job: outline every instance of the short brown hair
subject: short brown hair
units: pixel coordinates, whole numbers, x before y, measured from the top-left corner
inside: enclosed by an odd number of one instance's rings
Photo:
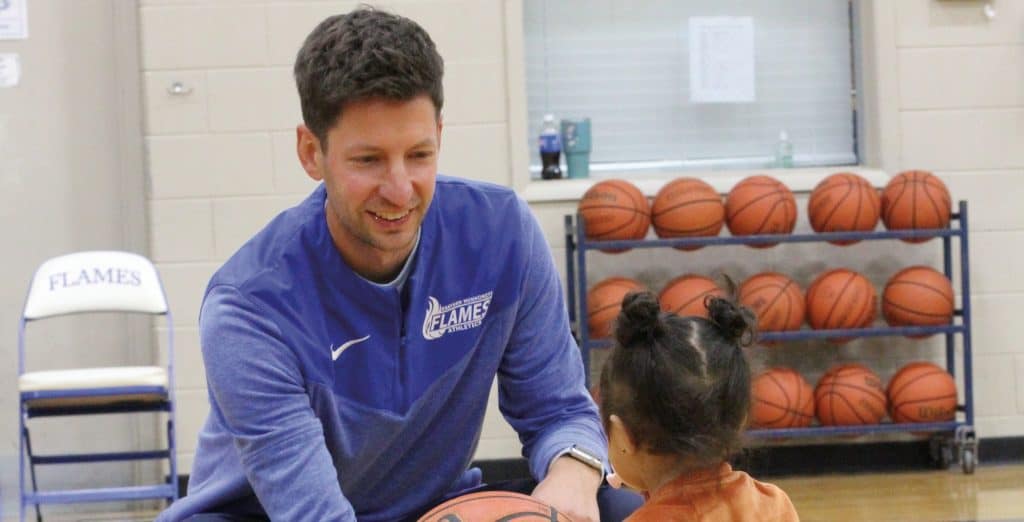
[[[443,61],[426,31],[418,24],[407,18],[363,6],[349,13],[332,16],[324,20],[309,34],[297,55],[294,71],[304,122],[319,139],[322,147],[326,148],[326,133],[335,124],[347,104],[355,101],[377,98],[406,101],[424,94],[430,96],[439,116],[443,103]]]

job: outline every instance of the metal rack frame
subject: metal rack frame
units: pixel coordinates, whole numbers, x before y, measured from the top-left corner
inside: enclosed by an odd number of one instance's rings
[[[960,262],[958,277],[960,284],[961,306],[954,310],[953,323],[943,326],[877,327],[846,329],[804,329],[793,331],[760,333],[759,339],[763,341],[786,341],[841,337],[847,338],[944,334],[946,349],[946,370],[956,379],[956,355],[954,335],[962,335],[963,390],[964,402],[956,407],[965,420],[931,423],[887,423],[852,426],[815,426],[800,428],[747,430],[748,436],[755,439],[769,439],[834,436],[905,432],[932,433],[931,455],[940,467],[949,467],[955,447],[964,473],[973,473],[977,460],[977,443],[974,430],[971,323],[967,202],[960,201],[948,228],[860,232],[830,232],[826,233],[699,237],[667,239],[598,241],[586,239],[582,218],[577,215],[565,215],[567,285],[569,315],[582,355],[588,387],[590,376],[590,350],[611,347],[611,341],[590,339],[587,321],[578,319],[586,317],[586,253],[592,250],[632,249],[693,246],[744,245],[855,240],[863,241],[941,237],[943,252],[943,273],[954,282],[952,262],[953,250],[952,240],[957,237]],[[951,439],[942,434],[952,434]]]

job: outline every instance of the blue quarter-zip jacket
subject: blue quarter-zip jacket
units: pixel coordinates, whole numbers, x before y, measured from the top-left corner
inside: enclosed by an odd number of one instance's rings
[[[210,281],[201,311],[200,334],[209,387],[210,413],[200,433],[187,495],[161,514],[159,521],[177,521],[201,512],[266,513],[274,521],[385,521],[405,518],[454,493],[480,484],[480,471],[468,469],[478,441],[493,379],[498,376],[500,411],[518,433],[533,476],[542,480],[552,459],[574,443],[604,456],[605,440],[595,406],[585,388],[580,353],[571,336],[558,275],[547,242],[526,204],[507,188],[438,175],[434,200],[425,216],[411,271],[402,289],[372,284],[353,272],[338,254],[327,228],[324,213],[325,191],[321,184],[305,201],[279,215],[231,257]]]

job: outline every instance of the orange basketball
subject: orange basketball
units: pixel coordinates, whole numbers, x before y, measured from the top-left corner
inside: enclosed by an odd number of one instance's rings
[[[599,282],[589,289],[587,296],[588,326],[591,338],[601,338],[606,337],[610,334],[613,321],[619,314],[623,298],[629,293],[646,289],[643,284],[633,279],[622,277],[610,277]]]
[[[707,318],[708,312],[704,304],[705,296],[712,295],[722,297],[726,296],[725,292],[710,278],[694,274],[685,274],[674,279],[665,285],[658,297],[662,310],[681,316],[697,316]]]
[[[797,210],[795,199],[789,188],[779,181],[769,176],[759,175],[746,178],[734,186],[727,196],[725,205],[727,225],[733,236],[764,234],[787,234],[792,232],[796,222]],[[774,246],[770,244],[750,245],[759,248]]]
[[[882,219],[887,229],[892,230],[919,229],[935,229],[948,227],[951,216],[951,196],[945,184],[930,172],[918,170],[904,171],[892,178],[883,190],[881,198],[881,207]],[[917,243],[931,239],[930,238],[903,239],[905,241]]]
[[[586,191],[578,205],[578,211],[582,217],[586,238],[596,240],[635,240],[645,238],[650,224],[650,206],[648,200],[636,186],[625,180],[612,179],[599,182]],[[620,252],[627,249],[614,249],[606,252]]]
[[[890,278],[885,287],[882,299],[882,310],[887,323],[892,326],[929,326],[950,324],[954,310],[954,295],[951,282],[945,275],[927,266],[911,266],[898,272]]]
[[[753,379],[751,384],[752,394],[750,423],[752,428],[768,428],[772,429],[802,427],[808,426],[814,418],[814,398],[813,389],[800,374],[790,368],[772,368],[762,373]]]
[[[859,363],[849,362],[842,362],[841,364],[837,364],[826,371],[820,379],[823,379],[832,375],[841,370],[849,371],[852,369],[858,369],[870,372],[870,368],[865,365]]]
[[[858,231],[871,231],[875,229],[880,215],[880,198],[875,188],[864,178],[852,173],[837,173],[827,177],[814,188],[808,201],[808,213],[811,226],[817,232]],[[857,241],[829,241],[834,244],[845,245],[854,243]]]
[[[895,423],[911,422],[915,423],[952,421],[955,417],[957,402],[957,392],[955,380],[948,372],[933,363],[920,361],[908,364],[901,368],[890,380],[887,391],[889,402],[889,413]]]
[[[874,320],[876,313],[876,301],[877,295],[874,287],[868,279],[859,273],[843,268],[838,268],[826,272],[818,276],[808,288],[806,296],[806,309],[808,324],[815,329],[834,329],[857,328],[869,326]],[[835,342],[842,342],[846,339],[830,339]]]
[[[796,283],[782,274],[770,272],[753,275],[741,284],[738,290],[738,299],[741,304],[751,309],[757,317],[757,327],[759,331],[776,331],[799,330],[804,319],[805,303],[802,291]]]
[[[488,491],[468,494],[447,501],[431,510],[417,520],[420,522],[497,522],[502,521],[572,522],[569,517],[559,512],[554,508],[530,496],[518,493],[501,491]]]
[[[820,422],[825,426],[876,424],[885,416],[887,403],[885,392],[877,375],[869,369],[861,365],[851,365],[832,369],[820,379],[815,389],[815,411]]]
[[[698,236],[717,236],[724,223],[725,208],[720,195],[711,185],[699,179],[693,178],[677,178],[664,186],[655,196],[651,210],[652,222],[657,236],[661,238],[691,237]],[[700,246],[678,247],[683,250],[697,250]]]

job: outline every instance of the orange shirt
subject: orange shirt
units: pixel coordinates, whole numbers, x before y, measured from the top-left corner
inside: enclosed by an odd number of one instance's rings
[[[650,494],[646,503],[625,520],[628,522],[682,522],[697,521],[714,522],[737,521],[799,521],[798,514],[785,492],[771,484],[757,481],[744,472],[734,470],[726,463],[716,469],[682,475]]]

